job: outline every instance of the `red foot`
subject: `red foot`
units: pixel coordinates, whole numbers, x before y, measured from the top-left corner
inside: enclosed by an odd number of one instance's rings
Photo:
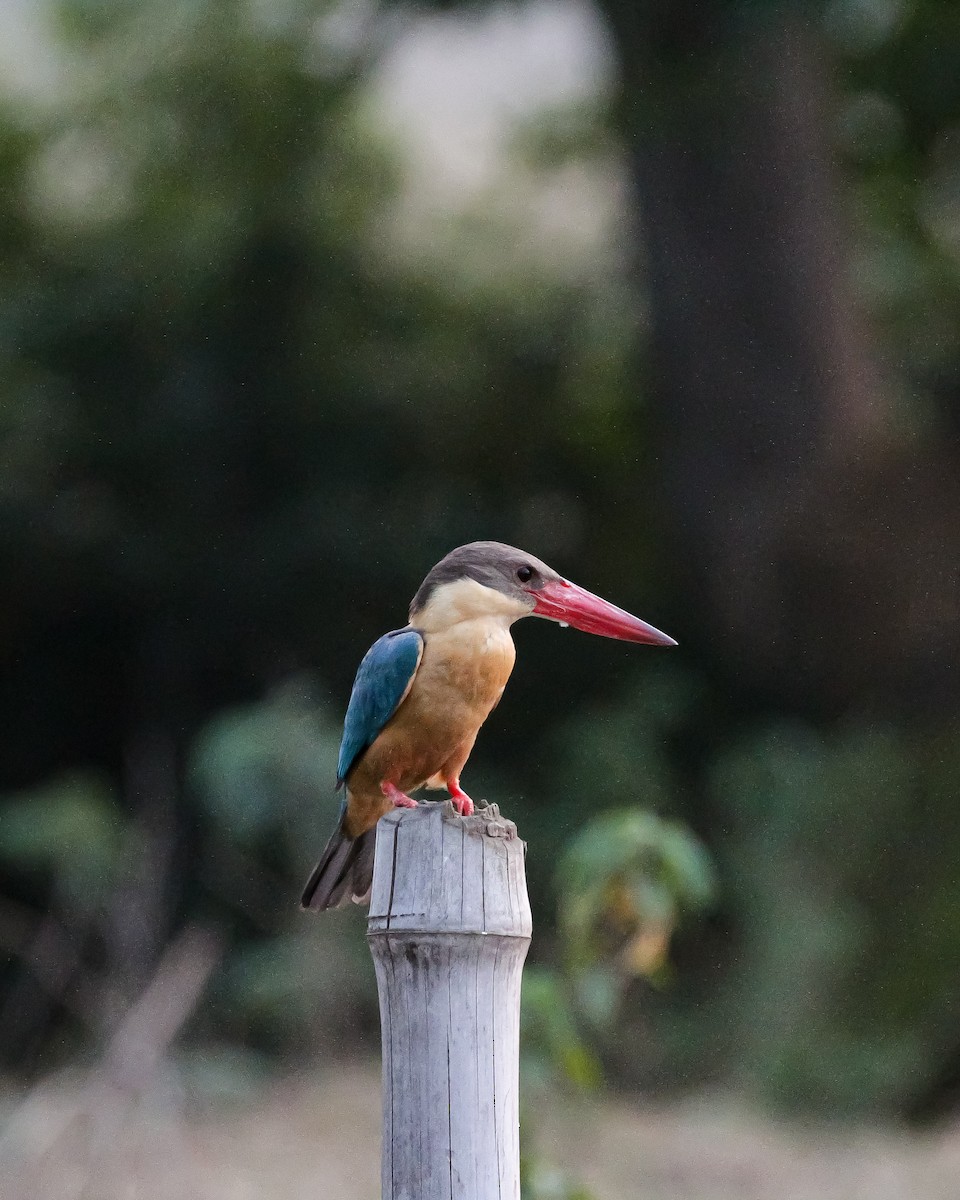
[[[418,802],[403,792],[392,783],[388,781],[383,781],[380,786],[382,792],[384,796],[391,800],[394,806],[400,808],[416,808]]]
[[[461,788],[458,779],[454,778],[446,781],[446,785],[455,809],[460,816],[471,816],[474,812],[474,805],[472,800]]]

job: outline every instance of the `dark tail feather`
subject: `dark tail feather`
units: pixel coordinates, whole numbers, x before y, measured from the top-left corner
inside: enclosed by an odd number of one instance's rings
[[[368,902],[372,881],[376,828],[368,830],[355,839],[349,838],[339,826],[328,843],[304,890],[301,902],[302,908],[319,911],[337,907],[351,900],[360,903]]]

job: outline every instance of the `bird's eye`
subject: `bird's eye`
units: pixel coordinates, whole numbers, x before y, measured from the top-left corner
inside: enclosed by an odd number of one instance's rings
[[[528,566],[522,566],[516,571],[517,578],[522,582],[526,582],[530,580],[534,573],[533,569]]]

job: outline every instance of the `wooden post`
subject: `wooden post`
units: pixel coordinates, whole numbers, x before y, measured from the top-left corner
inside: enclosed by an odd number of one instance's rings
[[[381,1012],[383,1074],[382,1200],[519,1200],[519,1018],[521,974],[532,927],[524,870],[524,845],[494,804],[464,819],[447,802],[391,812],[379,822],[367,936],[376,968]]]

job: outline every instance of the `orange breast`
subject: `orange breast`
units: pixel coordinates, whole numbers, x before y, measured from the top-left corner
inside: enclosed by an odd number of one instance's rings
[[[479,728],[499,700],[514,665],[515,649],[508,630],[493,622],[467,621],[451,630],[427,635],[423,657],[410,693],[370,747],[363,753],[347,781],[351,799],[348,826],[361,823],[368,829],[391,806],[381,798],[380,783],[387,779],[406,792],[423,786],[435,774],[457,775],[469,754]]]

